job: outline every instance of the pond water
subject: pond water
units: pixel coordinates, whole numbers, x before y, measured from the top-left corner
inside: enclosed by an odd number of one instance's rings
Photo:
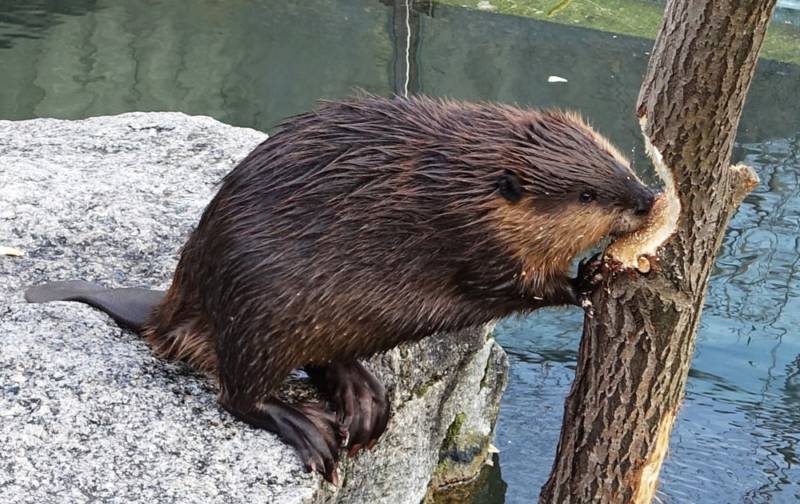
[[[347,97],[356,87],[380,94],[403,91],[540,106],[560,106],[578,110],[633,157],[646,178],[653,180],[643,156],[632,110],[653,41],[507,15],[417,1],[408,14],[400,1],[274,0],[141,0],[121,2],[109,0],[0,1],[0,120],[40,117],[78,118],[137,110],[172,110],[209,115],[225,122],[268,131],[282,117],[309,109],[317,98]],[[663,472],[659,496],[662,503],[793,502],[800,500],[800,139],[800,67],[762,59],[742,119],[734,157],[755,167],[763,182],[745,201],[732,223],[713,274],[687,390]],[[477,502],[532,502],[549,473],[558,436],[564,399],[572,379],[581,324],[578,310],[549,310],[500,324],[496,336],[511,356],[511,376],[498,425],[499,464]],[[549,75],[564,77],[567,83],[547,83]]]

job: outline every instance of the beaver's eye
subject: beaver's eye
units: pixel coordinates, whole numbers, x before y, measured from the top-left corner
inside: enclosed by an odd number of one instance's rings
[[[595,194],[589,191],[585,191],[580,194],[579,198],[582,203],[589,203],[595,200]]]
[[[497,190],[501,196],[513,203],[518,202],[522,196],[522,188],[519,180],[515,174],[508,171],[498,177],[497,182]]]

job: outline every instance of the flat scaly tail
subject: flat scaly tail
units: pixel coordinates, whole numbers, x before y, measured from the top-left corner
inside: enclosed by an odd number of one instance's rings
[[[163,299],[165,292],[138,288],[108,288],[98,284],[81,280],[51,282],[26,289],[24,296],[29,303],[42,303],[54,301],[72,301],[81,302],[97,308],[111,316],[119,326],[128,328],[140,333],[144,324],[157,304]]]

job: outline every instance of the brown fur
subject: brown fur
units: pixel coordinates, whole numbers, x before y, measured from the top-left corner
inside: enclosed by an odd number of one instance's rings
[[[323,104],[316,111],[290,119],[228,175],[183,250],[171,289],[145,326],[145,336],[160,356],[188,361],[219,376],[222,403],[243,409],[270,396],[292,368],[352,361],[438,331],[459,329],[543,306],[573,302],[572,284],[566,273],[574,257],[610,233],[628,231],[652,202],[652,193],[636,178],[619,152],[575,115],[423,98],[391,99],[368,97],[348,102]],[[519,182],[520,201],[512,201],[498,193],[498,180],[506,175]],[[597,197],[592,203],[580,203],[579,196],[587,190]]]

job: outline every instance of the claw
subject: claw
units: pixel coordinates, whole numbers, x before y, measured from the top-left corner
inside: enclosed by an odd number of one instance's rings
[[[350,439],[350,434],[347,426],[339,424],[338,429],[338,433],[341,440],[340,445],[342,447],[348,446]]]
[[[362,447],[362,445],[358,444],[353,444],[350,448],[348,452],[348,456],[351,458],[355,456]]]
[[[339,479],[338,472],[335,467],[332,470],[329,479],[326,475],[326,480],[328,481],[335,486],[339,487]]]

